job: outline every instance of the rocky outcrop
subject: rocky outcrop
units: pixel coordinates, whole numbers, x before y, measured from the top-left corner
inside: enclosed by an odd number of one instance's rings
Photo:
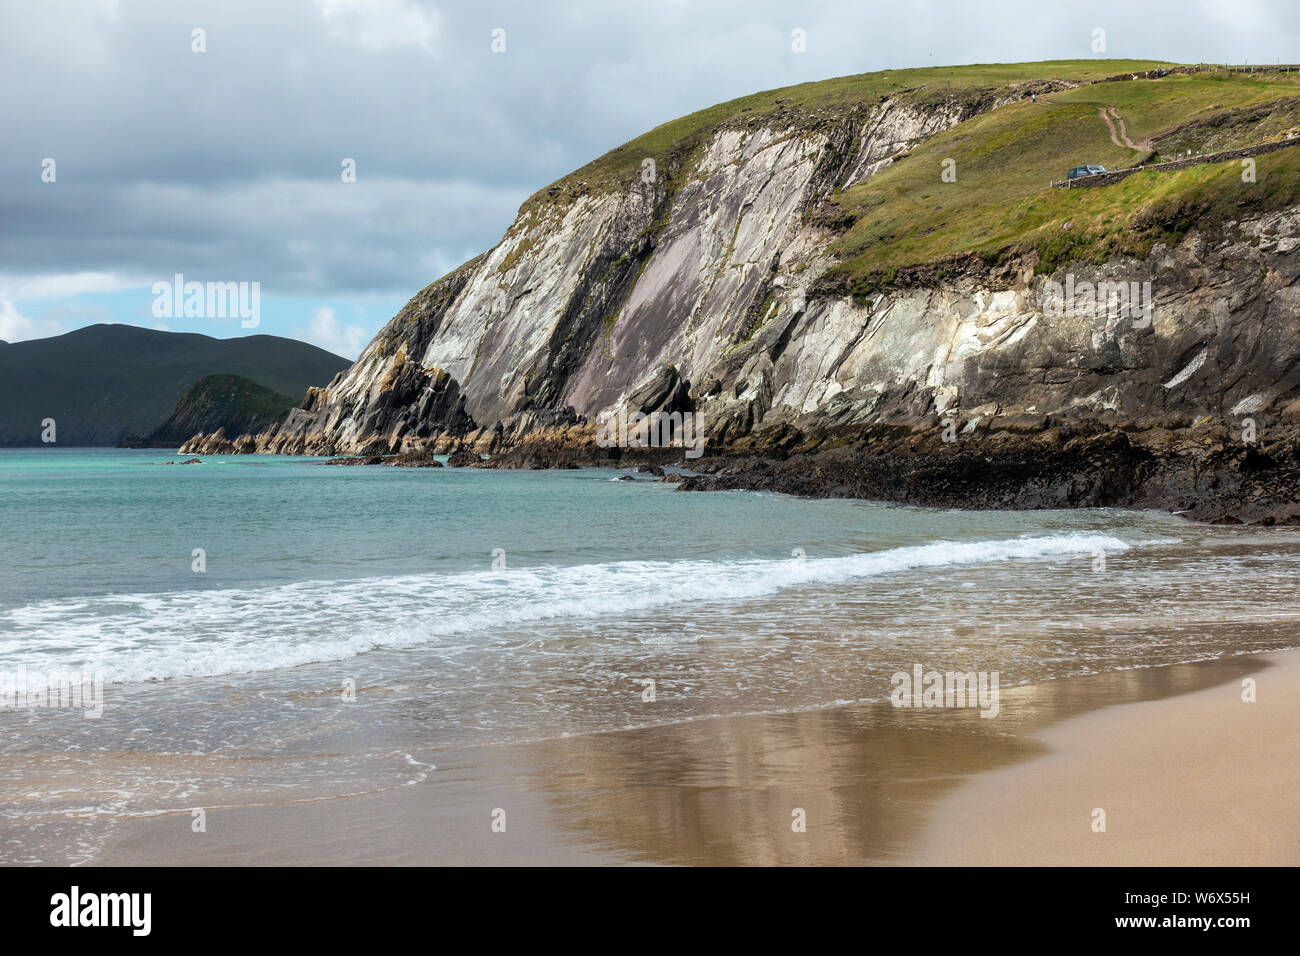
[[[322,424],[320,414],[327,406],[327,389],[311,388],[302,407],[293,409],[278,428],[257,436],[245,434],[230,442],[223,428],[209,435],[199,434],[186,443],[182,450],[197,453],[236,453],[259,452],[283,454],[330,455],[341,449],[362,455],[408,452],[411,448],[432,449],[430,439],[436,436],[445,440],[466,434],[476,426],[465,410],[465,399],[455,381],[440,369],[423,367],[400,354],[388,366],[384,378],[367,391],[352,426],[366,438],[353,443],[338,440],[331,418]]]
[[[1128,432],[1116,429],[1079,434],[1072,424],[1056,424],[1033,434],[996,430],[962,443],[945,444],[930,436],[911,433],[873,434],[873,440],[852,446],[799,451],[783,456],[710,457],[699,466],[708,472],[680,479],[679,490],[697,491],[749,489],[816,497],[857,497],[947,508],[1028,509],[1094,507],[1131,507],[1175,512],[1194,520],[1220,523],[1300,524],[1300,504],[1295,493],[1300,484],[1300,443],[1290,436],[1248,445],[1226,427],[1209,423],[1182,433],[1165,429]]]
[[[856,426],[891,423],[938,432],[942,416],[955,418],[961,435],[991,429],[1034,430],[1053,418],[1141,430],[1156,425],[1182,429],[1208,417],[1223,423],[1252,417],[1259,431],[1291,425],[1300,411],[1300,284],[1300,259],[1291,253],[1300,243],[1300,211],[1292,210],[1229,226],[1221,237],[1193,233],[1175,247],[1157,245],[1146,260],[1119,260],[1034,276],[1031,261],[1011,261],[999,271],[985,269],[947,278],[933,287],[881,295],[864,306],[847,297],[820,298],[800,312],[777,310],[778,323],[764,333],[739,369],[720,377],[721,390],[701,405],[707,420],[720,424],[739,419],[734,437],[787,424],[807,433],[833,434]],[[1126,314],[1076,294],[1072,306],[1060,308],[1061,293],[1092,288],[1104,283],[1139,283],[1140,294],[1150,293],[1150,317]]]
[[[462,447],[457,449],[448,456],[447,464],[452,467],[465,467],[478,465],[482,460],[479,454],[467,448]]]

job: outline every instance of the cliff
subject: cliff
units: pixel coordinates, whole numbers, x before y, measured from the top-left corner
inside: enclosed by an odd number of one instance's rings
[[[1116,169],[1289,139],[1297,131],[1300,77],[1218,72],[1158,64],[1095,61],[904,71],[847,78],[755,95],[664,125],[531,197],[499,245],[419,292],[348,369],[275,428],[231,441],[198,436],[182,449],[336,455],[422,454],[466,445],[505,465],[544,466],[629,456],[598,441],[599,422],[614,411],[692,413],[702,424],[709,452],[688,487],[755,487],[987,506],[1130,504],[1188,508],[1210,518],[1289,520],[1289,492],[1261,474],[1290,474],[1294,422],[1300,412],[1300,337],[1296,251],[1300,237],[1300,150],[1278,147],[1242,164],[1208,163],[1135,173],[1112,185],[1080,190],[1051,189],[1071,165],[1097,162]]]

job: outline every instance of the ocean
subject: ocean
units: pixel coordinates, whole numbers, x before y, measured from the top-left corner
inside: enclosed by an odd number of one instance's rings
[[[79,862],[90,858],[117,820],[193,808],[307,800],[407,786],[430,779],[440,750],[592,733],[725,715],[805,710],[890,698],[892,675],[914,670],[998,672],[1002,687],[1293,647],[1299,619],[1300,530],[1198,526],[1168,514],[1121,511],[961,512],[846,500],[806,500],[754,492],[678,493],[672,484],[615,470],[517,471],[324,466],[319,459],[215,455],[191,466],[164,450],[0,449],[0,682],[76,673],[103,680],[102,715],[56,706],[0,708],[0,862]]]

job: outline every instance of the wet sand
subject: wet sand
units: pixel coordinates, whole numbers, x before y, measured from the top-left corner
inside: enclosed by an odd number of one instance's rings
[[[1291,651],[1067,679],[1002,691],[999,717],[983,720],[975,709],[908,710],[875,703],[796,713],[732,717],[528,743],[416,753],[438,767],[423,783],[381,793],[245,808],[232,793],[225,809],[208,809],[205,833],[193,833],[189,811],[124,822],[94,862],[102,865],[349,864],[920,864],[1300,863],[1300,811],[1294,798],[1300,775],[1300,652]],[[1241,680],[1255,678],[1259,702],[1243,704]],[[1106,809],[1106,833],[1092,832],[1092,809]],[[796,809],[806,817],[806,833],[792,829]]]

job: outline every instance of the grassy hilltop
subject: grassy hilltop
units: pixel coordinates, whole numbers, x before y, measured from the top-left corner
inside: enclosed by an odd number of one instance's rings
[[[834,79],[753,94],[670,121],[615,149],[532,196],[521,213],[543,202],[561,202],[583,192],[626,188],[637,179],[643,158],[653,157],[669,179],[669,191],[689,176],[703,144],[720,129],[766,123],[798,131],[822,128],[886,99],[933,107],[1014,98],[932,138],[873,177],[833,196],[821,218],[843,229],[831,249],[841,261],[827,278],[861,296],[893,285],[900,270],[934,266],[972,253],[994,261],[1011,251],[1036,250],[1045,269],[1075,258],[1099,261],[1120,254],[1144,255],[1156,241],[1176,241],[1195,223],[1202,227],[1300,203],[1300,150],[1283,150],[1256,158],[1257,182],[1243,183],[1239,161],[1137,174],[1116,185],[1093,189],[1053,190],[1071,165],[1099,162],[1110,170],[1169,160],[1188,151],[1207,153],[1280,139],[1300,129],[1300,73],[1181,66],[1159,61],[1085,60],[895,70]],[[946,158],[955,161],[956,182],[942,182],[939,173]],[[1160,78],[1114,79],[1158,70],[1175,70]]]
[[[1256,158],[1256,182],[1243,182],[1240,161],[1139,173],[1115,185],[1092,189],[1062,190],[1049,188],[1074,164],[1099,163],[1113,169],[1169,160],[1184,152],[1207,153],[1275,140],[1300,127],[1300,75],[1208,72],[1082,86],[1001,107],[932,138],[901,161],[835,199],[854,224],[833,248],[846,260],[838,268],[853,280],[856,292],[899,267],[932,263],[967,252],[991,256],[1019,247],[1035,247],[1045,267],[1074,258],[1100,261],[1117,254],[1144,255],[1155,241],[1177,241],[1194,221],[1204,228],[1254,212],[1300,203],[1300,150],[1285,150]],[[1132,147],[1114,142],[1101,110],[1117,111]],[[946,157],[956,161],[957,182],[941,183],[938,170]]]

